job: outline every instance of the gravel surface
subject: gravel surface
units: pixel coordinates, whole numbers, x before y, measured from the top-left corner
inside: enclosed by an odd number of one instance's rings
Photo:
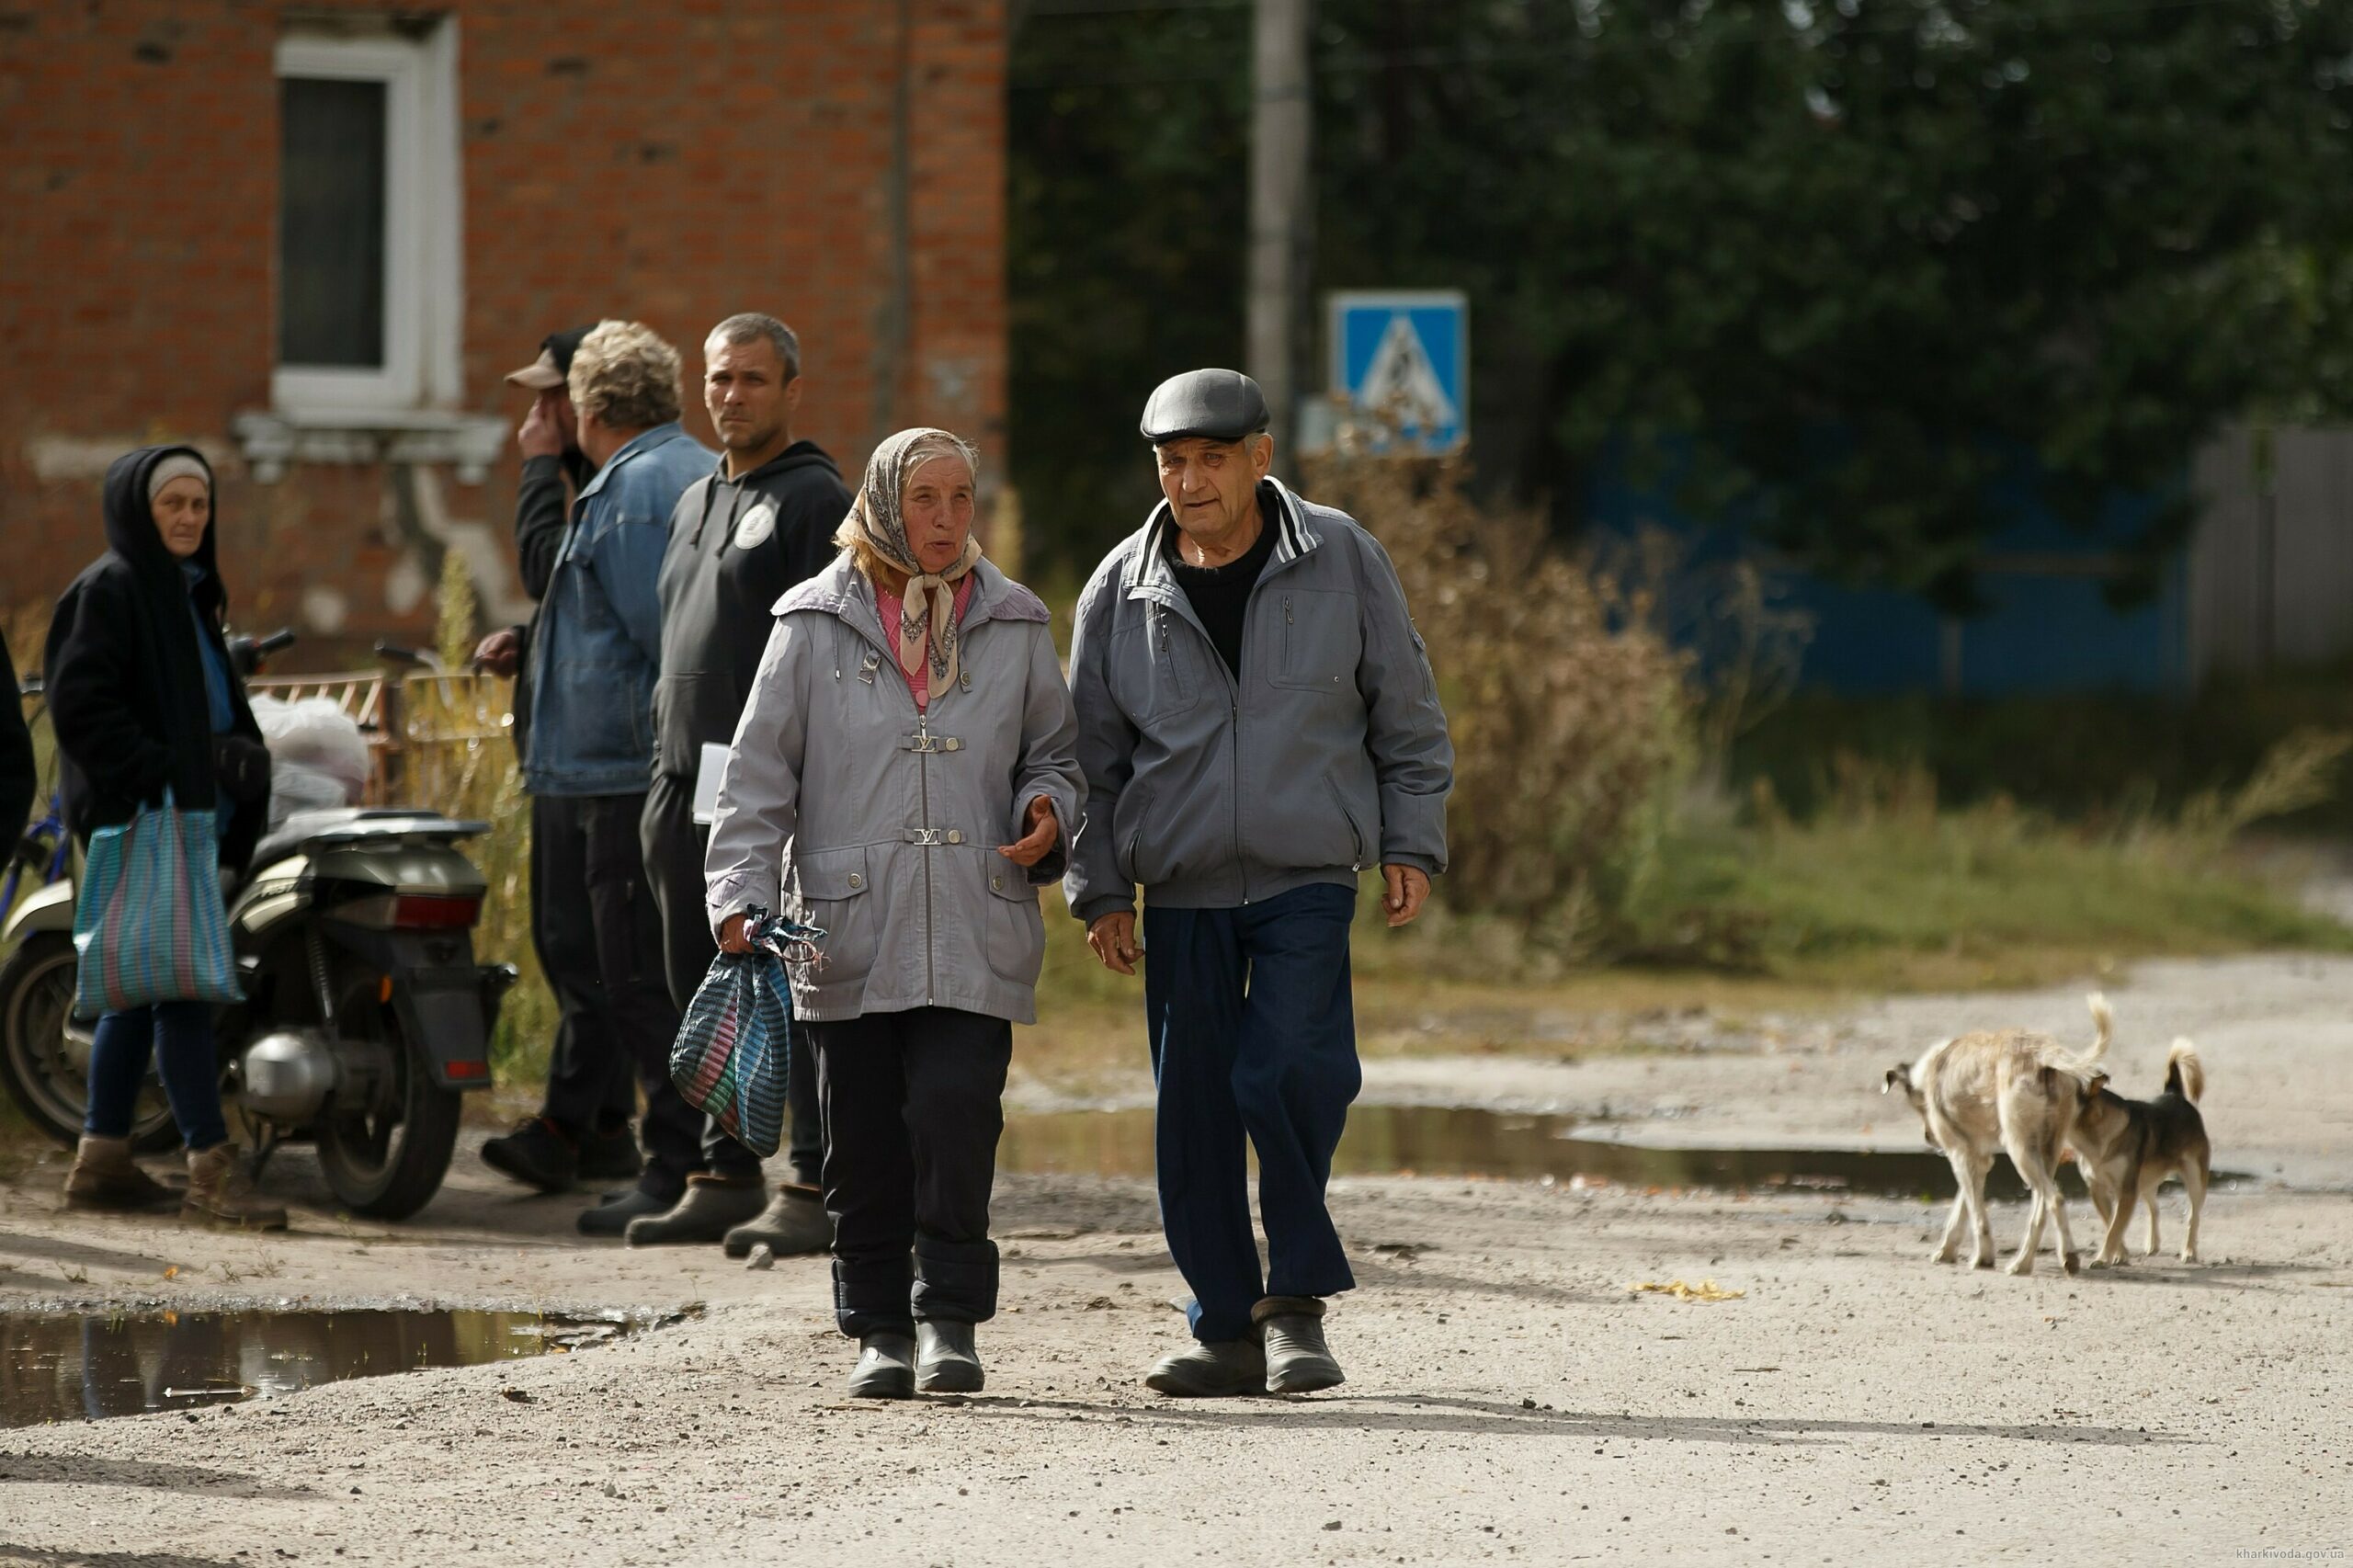
[[[1149,1187],[1131,1181],[1008,1175],[997,1193],[1006,1311],[981,1331],[990,1391],[971,1400],[852,1406],[822,1259],[748,1272],[709,1251],[631,1251],[581,1242],[568,1228],[580,1199],[517,1198],[469,1155],[424,1219],[398,1228],[345,1221],[309,1205],[285,1237],[212,1237],[158,1221],[94,1220],[56,1210],[54,1161],[0,1188],[0,1305],[435,1302],[550,1310],[701,1308],[684,1322],[568,1356],[368,1379],[265,1402],[0,1432],[0,1568],[285,1563],[862,1563],[1653,1562],[2222,1561],[2339,1556],[2353,1546],[2353,1449],[2341,1415],[2353,1389],[2352,1074],[2343,1069],[2353,962],[2266,959],[2147,966],[2114,983],[2120,1083],[2145,1094],[2175,1032],[2200,1041],[2218,1165],[2256,1176],[2209,1198],[2200,1266],[2163,1257],[2069,1278],[2049,1256],[2028,1279],[1930,1265],[1941,1209],[1874,1199],[1385,1178],[1342,1181],[1334,1199],[1360,1281],[1328,1321],[1349,1382],[1323,1396],[1188,1403],[1156,1398],[1136,1380],[1183,1331]],[[1367,1096],[1569,1112],[1628,1138],[1847,1144],[1917,1138],[1876,1091],[1885,1062],[1980,1022],[2088,1034],[2079,988],[2022,996],[1893,1000],[1840,1018],[1667,1020],[1692,1037],[1629,1059],[1381,1063]],[[1680,1280],[1742,1294],[1690,1302],[1628,1287]],[[316,1202],[315,1177],[292,1157],[271,1185]],[[2023,1210],[1996,1207],[1996,1241],[2014,1245]]]

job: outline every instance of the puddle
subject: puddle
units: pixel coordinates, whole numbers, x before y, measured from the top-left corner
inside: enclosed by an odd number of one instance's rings
[[[643,1320],[562,1317],[526,1312],[423,1310],[286,1311],[103,1312],[0,1312],[0,1428],[278,1397],[330,1382],[435,1367],[468,1366],[578,1349],[646,1326]]]
[[[1956,1189],[1948,1160],[1927,1148],[1883,1150],[1657,1146],[1573,1136],[1575,1119],[1458,1108],[1362,1105],[1352,1107],[1334,1166],[1335,1175],[1408,1175],[1525,1180],[1583,1178],[1634,1187],[1808,1188],[1886,1197],[1949,1199]],[[999,1164],[1006,1170],[1150,1177],[1153,1170],[1153,1112],[1141,1108],[1008,1116]],[[2021,1200],[2029,1194],[2006,1158],[1998,1156],[1986,1187],[1990,1198]],[[2073,1163],[2061,1168],[2062,1188],[2072,1198],[2086,1196]],[[2245,1178],[2217,1170],[2215,1183]]]

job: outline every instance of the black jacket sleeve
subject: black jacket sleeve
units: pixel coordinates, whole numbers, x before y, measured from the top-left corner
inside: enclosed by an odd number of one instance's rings
[[[535,602],[544,597],[565,529],[570,497],[561,458],[533,456],[523,462],[517,501],[516,526],[519,574],[527,593]]]
[[[5,677],[5,687],[0,689],[0,854],[11,847],[17,833],[29,820],[38,783],[33,747],[18,695],[17,676],[5,642],[0,640],[0,677]]]
[[[122,630],[138,622],[138,603],[110,577],[87,578],[60,599],[45,651],[45,696],[58,744],[96,788],[118,797],[158,804],[173,776],[175,757],[169,741],[152,733],[127,699],[128,693],[146,689],[148,673],[138,668],[134,643]]]

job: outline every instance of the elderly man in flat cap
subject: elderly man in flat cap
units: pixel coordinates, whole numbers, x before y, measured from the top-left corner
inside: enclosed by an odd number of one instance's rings
[[[1156,1164],[1164,1231],[1195,1299],[1188,1313],[1195,1342],[1155,1364],[1146,1384],[1179,1396],[1311,1392],[1343,1381],[1322,1331],[1325,1299],[1354,1284],[1324,1199],[1330,1164],[1360,1080],[1350,994],[1349,931],[1361,874],[1379,866],[1388,925],[1412,922],[1446,861],[1445,803],[1453,756],[1431,670],[1390,559],[1378,542],[1347,515],[1309,503],[1269,476],[1274,449],[1260,388],[1237,371],[1204,369],[1173,378],[1153,392],[1142,415],[1165,500],[1095,571],[1080,600],[1071,668],[1087,799],[1066,882],[1067,900],[1106,967],[1131,975],[1146,951],[1144,1002],[1157,1089]],[[1245,1137],[1257,1153],[1267,1264],[1262,1275],[1246,1188]]]

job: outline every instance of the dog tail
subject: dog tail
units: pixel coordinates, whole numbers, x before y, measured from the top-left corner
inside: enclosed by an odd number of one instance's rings
[[[2185,1038],[2176,1038],[2168,1053],[2165,1091],[2181,1096],[2194,1105],[2201,1098],[2204,1087],[2204,1074],[2200,1059],[2192,1042]]]
[[[2094,993],[2087,997],[2087,1004],[2096,1026],[2096,1038],[2089,1051],[2078,1060],[2080,1065],[2087,1068],[2102,1060],[2110,1044],[2113,1024],[2111,1008],[2103,994]]]

